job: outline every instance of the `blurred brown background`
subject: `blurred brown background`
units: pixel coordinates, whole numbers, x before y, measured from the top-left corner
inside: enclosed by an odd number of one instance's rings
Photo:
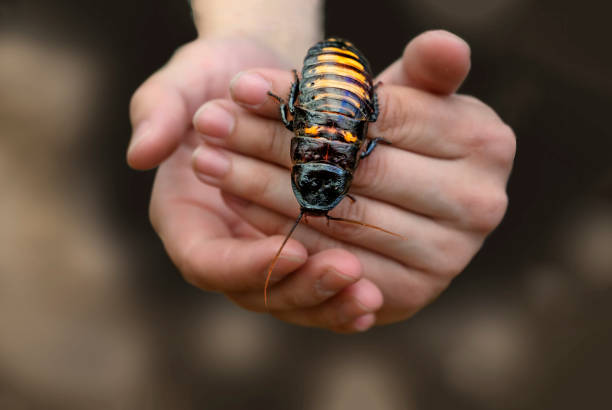
[[[462,91],[477,96],[494,107],[516,131],[519,149],[509,187],[510,211],[470,266],[436,302],[411,320],[351,337],[295,327],[236,308],[221,296],[201,292],[182,282],[148,223],[147,206],[153,174],[130,171],[123,161],[130,130],[127,112],[130,95],[143,80],[167,60],[175,48],[195,36],[185,1],[154,1],[0,0],[0,409],[425,409],[611,409],[612,327],[612,137],[608,117],[612,103],[612,32],[603,1],[536,0],[418,0],[377,2],[329,0],[327,7],[327,33],[352,39],[363,51],[378,72],[396,58],[410,38],[429,28],[447,28],[465,38],[472,46],[473,70]]]

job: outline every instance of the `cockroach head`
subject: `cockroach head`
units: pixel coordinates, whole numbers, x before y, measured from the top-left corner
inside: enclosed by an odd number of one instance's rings
[[[343,198],[346,194],[350,186],[352,179],[352,174],[344,169],[330,164],[322,163],[307,163],[294,165],[292,171],[292,187],[297,200],[301,208],[308,214],[325,214],[336,206]]]

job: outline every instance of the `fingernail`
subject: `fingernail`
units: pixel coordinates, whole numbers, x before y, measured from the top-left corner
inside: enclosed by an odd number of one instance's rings
[[[147,139],[151,132],[151,128],[150,123],[147,119],[138,124],[134,130],[128,148],[128,156],[142,141]]]
[[[382,294],[374,284],[365,279],[361,279],[361,281],[351,286],[352,288],[350,291],[352,294],[350,298],[342,301],[336,309],[336,313],[339,323],[352,324],[359,318],[372,313],[379,309],[382,305]]]
[[[194,152],[192,159],[193,168],[199,178],[205,182],[213,184],[218,184],[218,180],[228,172],[230,167],[230,161],[226,154],[222,153],[220,150],[211,148],[206,146],[199,146]]]
[[[218,138],[226,138],[231,135],[234,128],[235,122],[234,115],[217,103],[211,102],[201,106],[194,115],[193,121],[194,127],[197,131],[208,136]]]
[[[315,284],[315,289],[320,296],[325,297],[329,297],[335,294],[342,289],[347,286],[355,282],[357,278],[344,274],[338,271],[331,267]]]
[[[304,248],[296,247],[292,246],[288,246],[283,248],[279,258],[295,262],[302,263],[306,262],[308,255]]]
[[[232,80],[230,84],[230,90],[233,100],[239,104],[245,106],[252,108],[257,108],[267,101],[268,96],[268,92],[271,88],[271,83],[257,73],[251,72],[239,72]]]
[[[375,324],[376,318],[375,314],[371,313],[370,313],[363,315],[354,320],[352,324],[351,324],[354,329],[361,332],[368,330],[370,328]]]
[[[356,305],[364,314],[373,312],[377,310],[381,307],[383,302],[382,295],[376,286],[372,283],[366,280],[362,282],[354,296],[354,300]]]

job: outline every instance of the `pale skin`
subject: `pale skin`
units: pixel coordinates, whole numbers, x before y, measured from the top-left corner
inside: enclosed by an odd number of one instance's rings
[[[470,69],[470,51],[467,43],[445,31],[431,31],[410,41],[401,57],[376,78],[384,83],[378,89],[381,111],[378,121],[370,125],[369,137],[385,136],[393,145],[379,147],[358,165],[351,191],[357,201],[344,200],[330,214],[380,226],[405,236],[405,240],[366,228],[332,222],[328,225],[324,218],[309,218],[307,225],[301,224],[285,247],[272,275],[268,309],[264,308],[263,288],[267,268],[300,210],[291,190],[289,146],[292,135],[279,120],[278,104],[265,93],[270,90],[279,95],[287,95],[293,75],[269,48],[249,40],[199,40],[184,48],[136,92],[131,108],[136,140],[128,151],[128,163],[140,170],[160,164],[151,199],[151,220],[171,257],[187,281],[203,289],[222,292],[245,309],[266,312],[289,323],[326,328],[338,332],[354,332],[408,318],[432,301],[471,260],[489,233],[499,224],[507,207],[506,185],[515,152],[515,138],[511,129],[489,107],[472,97],[455,94]],[[208,61],[207,70],[202,70],[203,61]]]

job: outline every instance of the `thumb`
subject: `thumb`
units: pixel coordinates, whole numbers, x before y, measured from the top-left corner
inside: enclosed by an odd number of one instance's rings
[[[439,94],[446,95],[454,93],[466,78],[470,68],[470,47],[466,42],[457,36],[445,30],[435,30],[426,32],[416,37],[406,46],[402,58],[396,61],[379,75],[378,79],[384,83],[403,85]]]
[[[196,40],[180,48],[166,65],[150,78],[135,92],[130,105],[130,115],[134,131],[127,155],[129,165],[137,169],[147,169],[158,165],[173,152],[192,123],[192,116],[200,105],[212,98],[220,98],[228,95],[229,81],[235,74],[248,67],[259,66],[278,66],[279,57],[270,50],[252,40],[240,38],[230,38],[214,40]]]
[[[163,76],[155,75],[150,78],[134,93],[130,105],[130,116],[133,128],[133,132],[127,153],[127,161],[130,166],[136,169],[148,169],[156,166],[175,150],[190,123],[189,115],[184,98],[180,95],[179,90],[165,82]]]

